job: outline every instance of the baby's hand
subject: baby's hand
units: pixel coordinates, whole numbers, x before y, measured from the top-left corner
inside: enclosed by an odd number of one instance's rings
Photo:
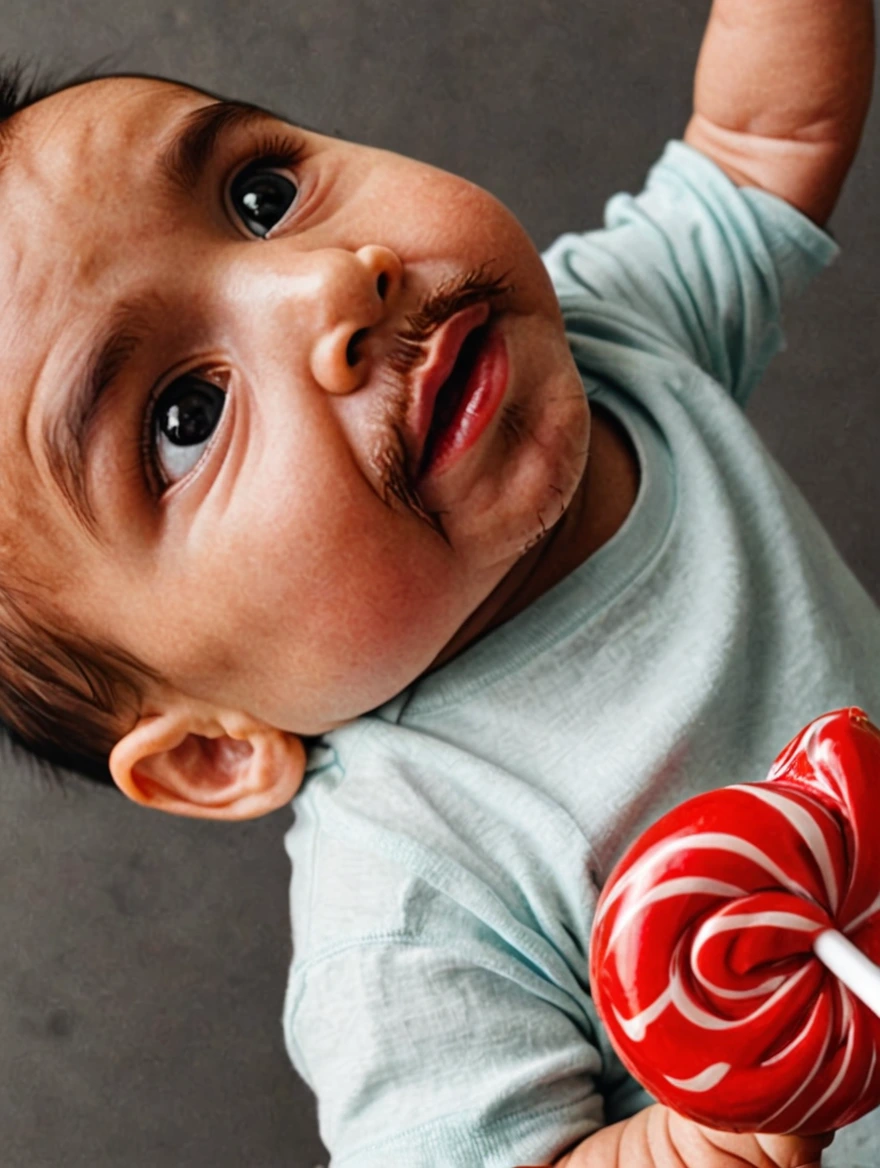
[[[553,1168],[820,1168],[821,1151],[831,1143],[833,1135],[809,1138],[786,1135],[761,1135],[721,1132],[698,1124],[657,1103],[627,1120],[597,1132],[553,1164]]]
[[[723,1132],[702,1126],[667,1109],[670,1140],[687,1168],[731,1168],[735,1165],[748,1165],[757,1168],[819,1168],[821,1153],[832,1141],[833,1133],[824,1136],[808,1138],[788,1135],[742,1134]]]

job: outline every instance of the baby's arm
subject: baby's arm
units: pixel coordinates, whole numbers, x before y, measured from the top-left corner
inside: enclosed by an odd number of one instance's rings
[[[626,1120],[601,1130],[554,1163],[554,1168],[819,1168],[821,1151],[831,1141],[826,1137],[807,1140],[789,1136],[765,1136],[743,1135],[713,1131],[684,1118],[662,1105],[654,1105]]]
[[[822,225],[831,213],[857,149],[870,100],[874,59],[873,0],[715,0],[698,62],[694,94],[694,112],[684,140],[710,157],[739,185],[756,186],[779,196]]]

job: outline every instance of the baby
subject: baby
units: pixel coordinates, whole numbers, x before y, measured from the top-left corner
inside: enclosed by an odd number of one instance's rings
[[[610,201],[604,231],[564,236],[541,258],[514,217],[483,189],[425,164],[295,127],[259,109],[153,79],[115,76],[17,100],[7,84],[2,129],[4,376],[2,712],[16,741],[153,809],[225,821],[263,815],[294,801],[292,911],[295,947],[283,1016],[288,1053],[318,1097],[322,1137],[341,1167],[665,1166],[795,1168],[818,1163],[822,1141],[712,1133],[656,1105],[621,1068],[596,1018],[587,978],[590,917],[604,879],[628,842],[663,810],[707,787],[763,777],[779,749],[813,716],[852,703],[880,711],[880,614],[741,411],[781,339],[780,307],[837,254],[825,223],[858,146],[872,82],[871,0],[715,0],[698,68],[693,119],[652,170],[643,194]]]

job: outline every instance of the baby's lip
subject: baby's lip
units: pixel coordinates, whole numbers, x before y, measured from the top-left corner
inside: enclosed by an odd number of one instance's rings
[[[451,373],[465,340],[471,332],[485,323],[490,314],[490,306],[485,300],[462,309],[438,328],[431,338],[427,357],[413,378],[413,393],[406,420],[409,441],[407,445],[412,458],[412,467],[419,466],[424,451],[436,399],[440,389]]]

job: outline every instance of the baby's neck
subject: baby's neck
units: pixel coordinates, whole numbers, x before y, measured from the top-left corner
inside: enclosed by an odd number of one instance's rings
[[[639,487],[639,470],[637,457],[625,430],[611,413],[595,405],[592,409],[590,451],[585,472],[564,515],[545,537],[518,561],[487,598],[471,615],[433,661],[426,672],[434,671],[471,644],[516,615],[569,574],[609,540],[617,532],[632,509]]]

